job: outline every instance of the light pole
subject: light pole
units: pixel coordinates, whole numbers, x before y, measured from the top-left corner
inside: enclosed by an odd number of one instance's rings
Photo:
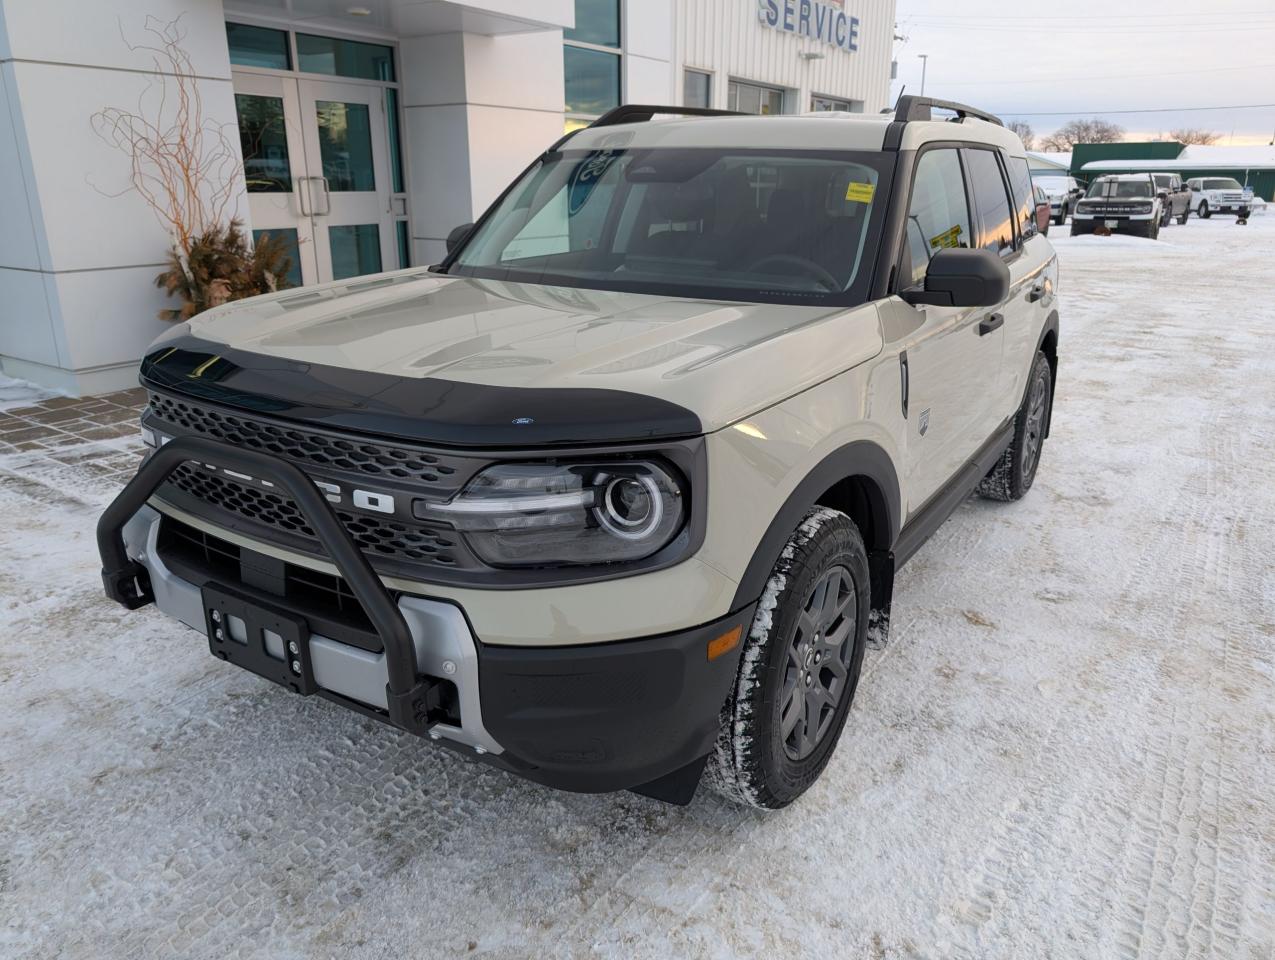
[[[926,82],[926,76],[928,65],[928,54],[919,54],[918,56],[923,62],[923,71],[921,85],[920,95],[924,97]]]

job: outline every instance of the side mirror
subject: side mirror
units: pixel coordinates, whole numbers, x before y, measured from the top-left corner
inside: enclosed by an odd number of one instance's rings
[[[1010,272],[998,255],[986,250],[947,248],[939,251],[929,261],[923,288],[911,288],[900,293],[901,299],[915,306],[928,305],[952,307],[988,307],[1002,304],[1009,296]]]
[[[450,255],[462,244],[474,227],[475,223],[467,223],[458,226],[452,229],[446,238],[445,243],[447,254]]]

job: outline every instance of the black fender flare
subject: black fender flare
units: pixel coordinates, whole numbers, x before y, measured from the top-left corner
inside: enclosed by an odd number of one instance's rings
[[[889,557],[899,536],[901,512],[901,489],[893,461],[883,448],[872,441],[860,440],[844,445],[828,455],[808,472],[776,513],[751,558],[737,588],[732,609],[744,607],[759,598],[784,546],[803,517],[822,495],[842,481],[854,477],[863,477],[870,481],[879,495],[869,499],[873,519],[872,542],[864,542],[870,556]],[[888,591],[883,599],[888,606]]]
[[[1036,353],[1043,352],[1045,342],[1052,333],[1054,340],[1054,356],[1050,357],[1051,363],[1052,387],[1049,398],[1049,404],[1046,414],[1044,437],[1048,438],[1050,434],[1054,401],[1056,395],[1059,361],[1058,347],[1060,322],[1057,310],[1052,310],[1049,315],[1039,336],[1036,350],[1031,357],[1034,365]],[[1020,406],[1026,402],[1027,391],[1030,387],[1030,376],[1025,386],[1024,393]]]

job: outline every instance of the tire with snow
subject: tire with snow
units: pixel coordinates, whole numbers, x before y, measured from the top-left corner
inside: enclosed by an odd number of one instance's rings
[[[1002,501],[1015,501],[1021,499],[1031,488],[1039,463],[1048,422],[1052,388],[1052,371],[1048,360],[1043,352],[1037,352],[1034,362],[1025,399],[1016,416],[1013,439],[1001,458],[980,483],[977,492],[982,498]]]
[[[1207,220],[1211,217],[1211,212],[1207,201],[1202,201],[1199,207],[1198,214],[1199,218]]]
[[[870,613],[870,586],[868,560],[861,535],[849,516],[817,506],[807,513],[786,544],[772,572],[745,643],[735,687],[724,705],[716,751],[710,763],[709,782],[726,797],[760,808],[779,809],[793,802],[815,782],[828,762],[842,732],[859,679]]]

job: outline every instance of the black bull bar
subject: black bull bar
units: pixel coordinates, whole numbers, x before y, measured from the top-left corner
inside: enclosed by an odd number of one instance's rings
[[[154,451],[99,519],[96,532],[106,596],[132,610],[155,602],[146,567],[128,557],[123,536],[124,525],[140,510],[174,470],[186,461],[214,464],[273,483],[288,494],[323,544],[331,559],[365,611],[382,642],[387,670],[387,707],[391,723],[417,735],[427,734],[439,701],[438,680],[418,676],[414,640],[397,605],[323,495],[308,476],[295,465],[273,456],[200,437],[175,438]]]

